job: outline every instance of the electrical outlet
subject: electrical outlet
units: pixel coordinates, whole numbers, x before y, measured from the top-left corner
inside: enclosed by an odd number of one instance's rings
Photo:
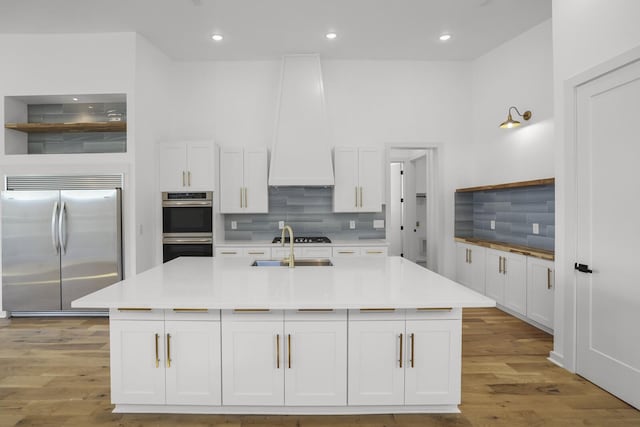
[[[231,228],[232,230],[236,230],[237,228],[237,221],[231,221]]]
[[[283,221],[279,221],[278,223],[278,227],[281,231],[284,227],[285,222]]]
[[[384,222],[384,220],[373,220],[373,228],[376,229],[382,229],[385,227]]]
[[[350,220],[349,223],[349,228],[351,229],[355,229],[356,227],[355,222],[354,220]]]
[[[539,234],[539,224],[537,223],[533,223],[533,227],[532,228],[533,234]]]
[[[490,226],[491,230],[495,230],[495,220],[491,220],[490,222]]]

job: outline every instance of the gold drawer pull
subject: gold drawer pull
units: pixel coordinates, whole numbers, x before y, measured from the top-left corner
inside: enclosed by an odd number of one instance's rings
[[[411,346],[411,356],[410,360],[411,368],[414,368],[414,354],[415,340],[414,333],[412,333],[410,334]]]
[[[291,369],[291,334],[288,334],[288,368]]]
[[[151,311],[153,310],[150,308],[118,308],[118,311],[142,311],[146,312]]]
[[[234,309],[233,312],[236,313],[242,313],[263,312],[268,312],[271,310],[269,309]]]
[[[403,336],[402,332],[399,336],[400,341],[399,358],[399,368],[402,368],[403,366]]]
[[[166,335],[167,343],[167,359],[166,364],[167,362],[167,367],[170,368],[171,366],[171,354],[170,345],[171,335],[167,333]]]
[[[551,281],[551,272],[552,272],[550,268],[547,268],[547,289],[551,289],[552,288]]]
[[[253,255],[263,255],[266,253],[263,251],[249,251],[248,254]]]
[[[155,333],[155,362],[156,368],[159,368],[159,364],[160,360],[159,355],[159,334]]]
[[[175,312],[196,312],[200,313],[204,312],[208,312],[209,310],[205,308],[176,308],[172,310]]]
[[[278,333],[276,336],[276,346],[277,360],[277,364],[276,366],[278,370],[280,367],[280,336]]]
[[[416,308],[417,311],[450,311],[454,308],[451,307],[447,307],[437,308],[436,307],[432,308],[427,308],[421,307],[423,308]]]
[[[365,253],[370,254],[381,254],[384,252],[382,251],[378,251],[370,250]]]
[[[332,312],[335,310],[333,309],[299,309],[296,311],[301,312]]]
[[[391,312],[397,310],[394,308],[363,308],[359,310],[362,312],[381,311],[387,312]]]
[[[354,251],[338,251],[339,254],[353,254],[356,252]]]
[[[227,255],[234,255],[238,253],[235,251],[223,251],[219,253],[222,253],[220,254]]]

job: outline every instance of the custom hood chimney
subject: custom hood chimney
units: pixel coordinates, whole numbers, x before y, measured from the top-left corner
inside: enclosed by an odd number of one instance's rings
[[[272,146],[269,179],[269,186],[334,186],[334,178],[324,99],[324,92],[319,55],[292,55],[283,57],[280,92],[273,145]]]

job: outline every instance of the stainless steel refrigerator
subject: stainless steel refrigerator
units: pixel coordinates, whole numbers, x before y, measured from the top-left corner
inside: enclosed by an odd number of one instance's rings
[[[74,311],[70,305],[71,301],[122,279],[121,218],[121,195],[119,189],[102,190],[3,191],[1,196],[2,210],[2,273],[3,309],[16,313],[44,313]]]

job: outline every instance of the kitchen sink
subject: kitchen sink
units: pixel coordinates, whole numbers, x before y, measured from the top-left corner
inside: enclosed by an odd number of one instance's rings
[[[294,267],[314,266],[334,266],[330,259],[301,259],[299,260],[295,260]],[[256,260],[250,265],[256,267],[289,267],[288,261],[282,260]]]

